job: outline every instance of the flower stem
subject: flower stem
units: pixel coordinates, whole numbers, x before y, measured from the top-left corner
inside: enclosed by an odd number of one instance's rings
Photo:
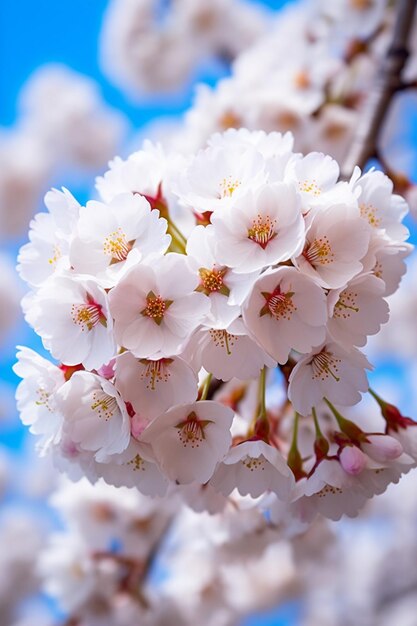
[[[258,397],[259,407],[258,419],[265,420],[267,419],[266,404],[266,366],[264,366],[260,372],[259,383]]]
[[[322,431],[321,431],[317,416],[316,411],[316,410],[313,406],[312,408],[312,413],[315,427],[316,437],[319,438],[324,438]]]
[[[369,387],[368,391],[371,395],[376,401],[381,408],[383,408],[387,403],[383,401],[381,397],[375,392],[370,388]]]
[[[213,375],[210,372],[206,377],[202,385],[199,399],[200,401],[208,399],[207,398],[212,378]]]
[[[172,220],[168,217],[168,226],[167,231],[170,235],[172,239],[171,245],[174,251],[178,252],[182,254],[186,254],[186,246],[187,242],[185,238],[181,232]]]

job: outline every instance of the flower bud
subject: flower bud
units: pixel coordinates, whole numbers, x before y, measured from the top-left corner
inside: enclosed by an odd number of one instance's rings
[[[345,472],[351,475],[355,476],[361,473],[364,469],[366,465],[366,458],[362,451],[358,447],[350,445],[346,445],[341,451],[339,457],[340,462]]]
[[[367,442],[363,443],[362,446],[363,451],[371,458],[376,461],[384,463],[388,461],[391,461],[397,458],[403,453],[403,449],[399,441],[388,435],[371,435],[367,436]]]

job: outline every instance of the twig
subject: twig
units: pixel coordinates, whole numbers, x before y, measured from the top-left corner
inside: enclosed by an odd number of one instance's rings
[[[413,21],[413,17],[416,5],[416,0],[398,0],[396,18],[391,42],[378,74],[375,87],[370,93],[358,124],[357,132],[344,163],[342,167],[342,178],[349,179],[356,165],[363,169],[369,159],[375,156],[378,138],[393,96],[402,86],[401,75],[409,53],[407,45]]]

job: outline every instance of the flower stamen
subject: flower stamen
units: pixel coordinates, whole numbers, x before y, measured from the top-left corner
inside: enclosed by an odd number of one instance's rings
[[[289,292],[285,293],[281,292],[280,286],[277,286],[273,292],[261,292],[266,301],[259,313],[260,317],[267,315],[273,317],[277,320],[285,319],[290,320],[292,315],[297,309],[292,300],[294,292]]]
[[[212,293],[221,293],[222,295],[229,296],[230,290],[224,283],[224,278],[228,270],[225,268],[215,269],[214,266],[212,270],[205,268],[200,268],[199,271],[201,282],[196,291],[202,292],[209,296]]]
[[[277,234],[276,227],[276,220],[271,220],[269,216],[261,217],[263,216],[258,215],[256,219],[254,219],[252,223],[252,227],[248,229],[247,238],[257,243],[261,248],[265,249],[270,241],[275,238]]]
[[[213,421],[211,420],[200,420],[194,411],[189,414],[185,420],[176,425],[179,435],[180,440],[184,447],[198,448],[201,442],[205,439],[205,435],[204,431],[207,425]]]
[[[314,239],[312,243],[308,244],[303,251],[303,255],[308,262],[314,267],[318,265],[327,265],[333,262],[334,256],[330,243],[326,235],[319,238]]]
[[[141,380],[148,379],[147,388],[154,391],[158,382],[167,382],[170,376],[169,366],[173,361],[173,359],[167,358],[161,358],[163,359],[156,360],[140,359],[140,362],[146,366],[141,375]]]
[[[102,305],[96,303],[92,297],[87,293],[87,302],[82,304],[73,304],[71,308],[71,315],[74,324],[81,326],[82,333],[86,330],[91,331],[99,322],[105,326],[108,324],[102,310]]]
[[[117,402],[115,397],[109,395],[102,391],[97,391],[93,393],[93,401],[91,405],[91,409],[95,411],[99,418],[109,421],[114,415],[118,411],[118,407]]]
[[[115,231],[113,232],[104,239],[103,249],[105,254],[111,257],[111,264],[123,261],[125,261],[135,242],[129,242],[125,234],[120,227]]]
[[[323,381],[331,375],[337,383],[341,378],[337,375],[339,370],[338,365],[342,360],[337,358],[332,354],[324,349],[319,353],[315,354],[311,361],[313,373],[312,379],[319,379]]]
[[[154,321],[157,325],[161,324],[164,317],[166,311],[173,302],[172,300],[163,300],[160,295],[156,295],[152,290],[147,294],[146,301],[146,306],[141,312],[142,315],[148,317]]]

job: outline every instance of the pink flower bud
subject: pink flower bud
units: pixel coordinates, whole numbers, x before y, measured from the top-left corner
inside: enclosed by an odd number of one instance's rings
[[[339,456],[339,459],[342,466],[346,473],[353,475],[357,475],[362,472],[366,465],[366,458],[362,451],[358,447],[349,445],[343,448]]]
[[[115,366],[116,360],[112,359],[109,363],[104,365],[99,369],[97,371],[98,374],[104,378],[109,379],[113,378],[115,373]]]
[[[368,443],[362,443],[362,449],[369,457],[378,462],[384,463],[398,458],[403,452],[403,448],[398,440],[388,435],[371,435],[367,436]]]

